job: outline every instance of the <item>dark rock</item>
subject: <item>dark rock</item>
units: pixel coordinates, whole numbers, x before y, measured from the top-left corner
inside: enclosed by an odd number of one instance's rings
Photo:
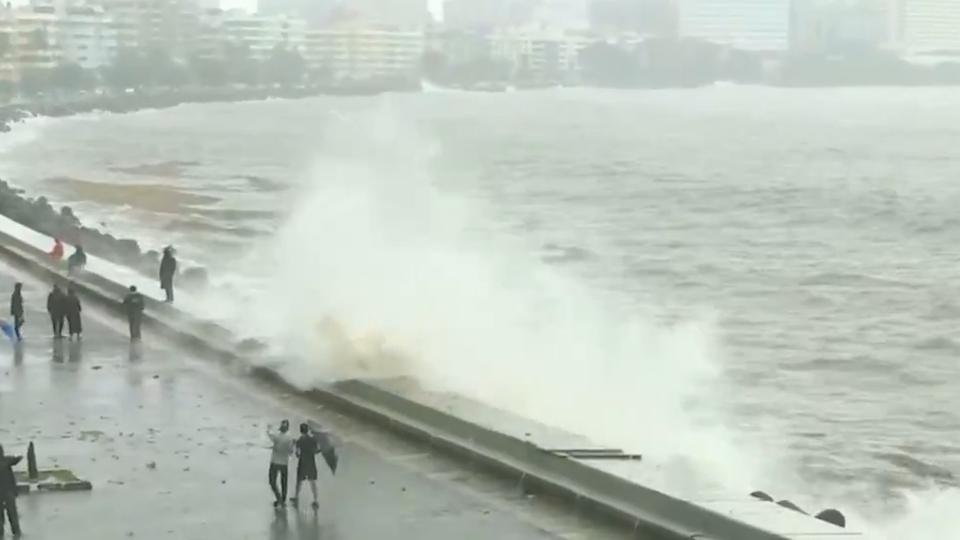
[[[750,494],[750,496],[763,501],[768,502],[774,502],[774,499],[768,494],[762,491],[755,491]]]
[[[266,345],[261,341],[252,338],[248,338],[243,340],[238,344],[237,348],[239,352],[247,353],[251,353],[260,352],[266,349]]]
[[[81,223],[73,211],[69,206],[63,206],[60,213],[61,220],[65,222],[75,229],[81,226]]]
[[[827,509],[822,511],[815,516],[816,518],[842,528],[845,528],[846,521],[844,515],[839,511],[835,509]]]
[[[789,500],[782,500],[777,502],[777,504],[785,508],[801,513],[805,514],[807,513]]]

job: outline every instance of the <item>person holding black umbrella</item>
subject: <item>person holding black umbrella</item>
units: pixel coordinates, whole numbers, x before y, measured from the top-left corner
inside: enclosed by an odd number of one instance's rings
[[[296,486],[295,491],[295,497],[291,498],[291,503],[296,504],[300,495],[300,491],[303,481],[308,481],[313,495],[313,501],[312,506],[315,510],[319,508],[318,499],[317,480],[318,476],[315,455],[320,452],[317,440],[314,434],[310,433],[310,427],[305,423],[300,424],[300,431],[301,435],[296,442],[296,454],[298,458]]]

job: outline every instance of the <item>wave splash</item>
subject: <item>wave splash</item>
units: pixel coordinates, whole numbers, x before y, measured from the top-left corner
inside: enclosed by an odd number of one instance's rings
[[[721,397],[724,382],[713,320],[709,315],[671,325],[656,324],[655,313],[630,312],[604,299],[586,284],[539,258],[536,247],[503,233],[486,217],[496,214],[479,201],[443,189],[443,179],[431,176],[432,163],[441,150],[390,114],[374,114],[360,122],[355,116],[327,127],[330,132],[314,172],[299,187],[298,203],[280,232],[246,261],[271,261],[262,267],[267,283],[242,313],[246,329],[294,353],[302,365],[288,367],[304,384],[321,379],[406,375],[435,390],[454,392],[543,423],[590,437],[596,442],[663,458],[656,482],[692,489],[701,482],[742,488],[748,494],[754,472],[731,463],[761,462],[760,455],[746,455],[727,426]]]
[[[843,493],[838,487],[804,485],[784,449],[758,445],[734,427],[727,411],[724,365],[716,325],[709,314],[671,325],[659,324],[656,311],[636,312],[608,301],[587,284],[537,257],[537,248],[500,232],[488,218],[497,214],[481,202],[445,189],[443,178],[432,176],[432,162],[443,150],[387,111],[360,118],[352,116],[329,125],[315,170],[300,181],[295,205],[281,230],[241,263],[266,278],[238,312],[236,325],[298,359],[282,370],[299,385],[340,378],[410,376],[431,389],[455,392],[535,420],[590,437],[596,442],[653,456],[654,476],[643,481],[678,494],[719,488],[745,495],[755,489],[769,489],[783,496],[822,504],[804,504],[807,509],[837,507],[848,515],[850,526],[887,540],[960,537],[952,520],[960,503],[958,491],[901,494],[899,503],[826,499],[823,495]],[[868,516],[886,515],[892,505],[900,510],[893,521]]]

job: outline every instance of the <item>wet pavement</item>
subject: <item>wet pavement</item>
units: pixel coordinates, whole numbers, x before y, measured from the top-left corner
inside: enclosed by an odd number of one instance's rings
[[[35,441],[40,468],[68,468],[95,485],[92,492],[31,494],[18,500],[26,539],[176,538],[181,539],[458,539],[629,539],[629,532],[607,528],[573,509],[542,498],[525,496],[516,485],[481,472],[298,397],[279,394],[240,374],[150,338],[137,348],[129,345],[124,323],[89,307],[85,312],[85,331],[82,343],[50,340],[50,325],[44,309],[48,286],[0,264],[0,296],[4,310],[15,280],[23,281],[27,311],[26,342],[22,347],[0,346],[0,441],[11,455],[24,453],[29,442]],[[266,425],[288,417],[294,425],[306,420],[316,421],[335,433],[342,464],[335,478],[321,468],[319,512],[306,505],[275,511],[267,481],[269,454]],[[301,497],[309,503],[307,487]]]

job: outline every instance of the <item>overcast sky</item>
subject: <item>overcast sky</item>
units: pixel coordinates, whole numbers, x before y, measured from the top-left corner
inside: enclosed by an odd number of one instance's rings
[[[221,0],[221,6],[226,9],[235,8],[241,8],[251,10],[255,9],[256,5],[256,0]]]
[[[224,9],[241,8],[251,11],[255,10],[256,6],[257,0],[220,0],[221,5]],[[443,0],[428,0],[432,10],[436,15],[442,8]]]
[[[240,8],[250,11],[254,11],[256,8],[257,0],[220,0],[221,7],[225,9]],[[442,9],[443,0],[429,0],[429,4],[431,9],[435,14],[439,14]],[[25,5],[29,3],[29,0],[14,0],[11,2],[15,5]],[[10,1],[8,0],[0,0],[1,1]]]

